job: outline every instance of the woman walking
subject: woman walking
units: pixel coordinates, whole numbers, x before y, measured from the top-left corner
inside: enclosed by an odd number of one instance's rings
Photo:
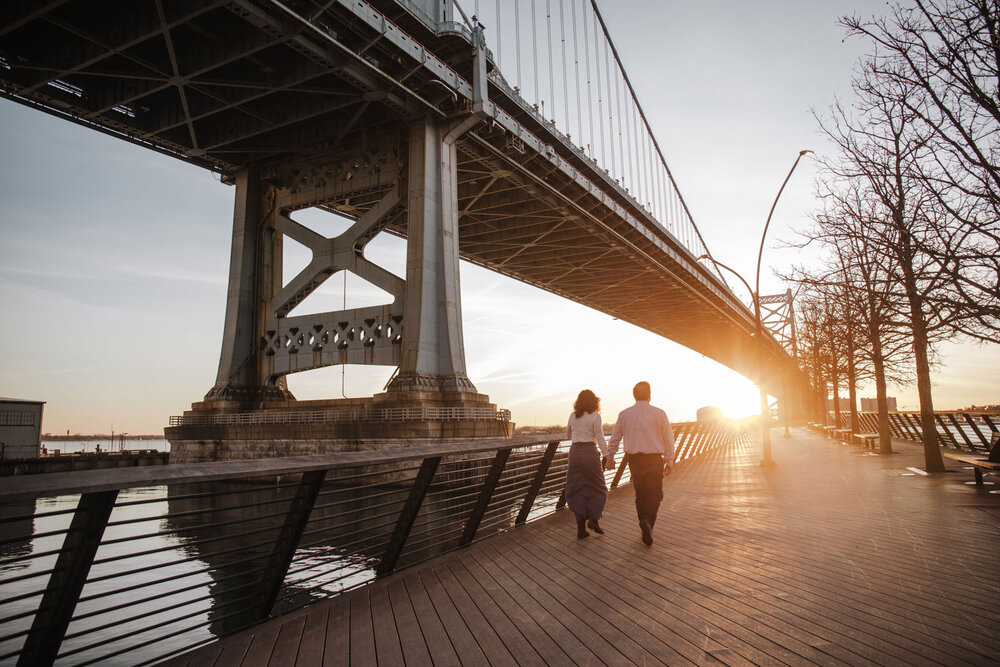
[[[567,435],[572,444],[569,452],[567,478],[565,494],[567,504],[576,516],[578,532],[577,538],[589,537],[588,527],[596,533],[604,534],[599,524],[607,498],[607,488],[604,477],[602,461],[609,460],[613,466],[613,458],[603,459],[610,456],[603,430],[600,414],[600,400],[590,389],[584,389],[578,396],[568,422]]]

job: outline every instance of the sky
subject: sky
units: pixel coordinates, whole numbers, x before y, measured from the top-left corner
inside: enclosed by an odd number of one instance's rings
[[[234,190],[212,173],[0,99],[0,307],[9,337],[0,351],[0,396],[46,401],[43,431],[55,433],[158,433],[214,385],[223,328]],[[885,2],[842,0],[655,2],[605,0],[599,4],[678,186],[714,257],[752,278],[763,224],[782,180],[801,149],[828,150],[810,111],[822,112],[838,97],[849,100],[851,68],[866,46],[845,36],[835,22],[839,15],[882,13]],[[564,423],[579,390],[589,387],[600,396],[606,423],[632,402],[631,387],[639,380],[651,381],[654,399],[675,421],[693,419],[698,406],[717,405],[731,418],[757,411],[757,391],[748,380],[670,341],[555,296],[463,263],[461,270],[462,302],[468,374],[476,387],[523,426]],[[995,372],[1000,368],[1000,346],[957,343],[942,347],[942,365],[934,374],[935,407],[943,410],[1000,401]],[[769,230],[761,279],[763,294],[784,292],[785,287],[773,273],[812,259],[781,244],[806,226],[814,202],[815,165],[805,159],[783,193]],[[293,394],[302,399],[365,396],[381,390],[393,369],[350,365],[288,376]],[[381,235],[365,253],[398,275],[403,275],[405,242]],[[337,275],[312,300],[315,307],[344,305],[343,283]],[[915,387],[890,388],[901,409],[917,409]],[[286,277],[307,261],[307,255],[288,247]],[[347,279],[347,307],[363,302],[365,293]],[[344,225],[320,213],[312,223],[333,233]]]

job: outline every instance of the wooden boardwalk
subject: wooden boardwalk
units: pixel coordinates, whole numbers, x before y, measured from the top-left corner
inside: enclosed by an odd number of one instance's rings
[[[566,511],[394,575],[358,590],[176,658],[169,665],[547,665],[569,664],[886,665],[1000,665],[1000,495],[968,485],[971,469],[928,477],[906,470],[923,460],[916,446],[897,442],[898,455],[880,457],[797,430],[790,441],[774,431],[775,469],[759,468],[760,448],[746,446],[687,463],[665,482],[665,497],[651,548],[640,542],[630,486],[612,494],[602,523],[607,534],[577,541],[572,516]]]

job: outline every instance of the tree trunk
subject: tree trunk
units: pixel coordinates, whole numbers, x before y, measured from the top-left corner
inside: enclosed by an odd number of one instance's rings
[[[913,272],[911,242],[908,234],[903,233],[901,240],[901,266],[904,276],[903,284],[910,312],[909,316],[913,338],[912,344],[916,369],[918,394],[920,405],[921,432],[925,456],[925,470],[930,473],[946,472],[939,446],[933,408],[928,350],[928,340],[926,323],[922,308],[922,301]]]
[[[892,454],[891,435],[888,417],[887,398],[887,391],[881,341],[876,334],[872,339],[873,365],[875,380],[878,417],[879,454]]]
[[[857,401],[855,355],[855,350],[853,341],[848,333],[848,378],[849,408],[850,422],[849,426],[852,433],[856,433],[858,420],[857,407]]]

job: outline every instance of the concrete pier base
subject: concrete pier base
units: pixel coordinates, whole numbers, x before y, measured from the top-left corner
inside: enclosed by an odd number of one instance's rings
[[[367,398],[269,402],[254,410],[240,410],[240,403],[216,400],[197,403],[181,417],[172,419],[164,434],[171,446],[171,463],[183,463],[317,454],[412,446],[451,441],[469,441],[485,438],[512,437],[514,428],[507,411],[498,410],[485,394],[459,391],[451,392],[392,391]]]

